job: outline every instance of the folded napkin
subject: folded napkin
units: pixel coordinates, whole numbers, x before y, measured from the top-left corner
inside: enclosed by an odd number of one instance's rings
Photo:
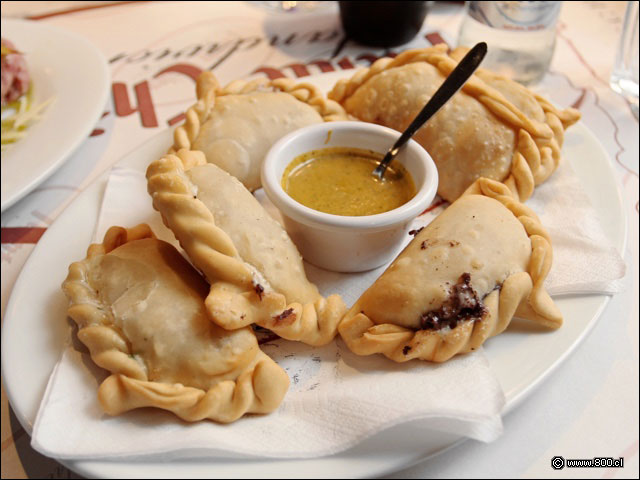
[[[36,419],[32,440],[33,448],[48,456],[79,459],[112,457],[160,456],[165,459],[208,455],[307,458],[333,454],[350,448],[384,429],[409,422],[429,436],[439,431],[486,441],[494,440],[502,431],[500,413],[504,405],[504,395],[482,351],[457,357],[439,366],[418,361],[396,364],[379,355],[359,357],[349,352],[340,339],[320,349],[282,339],[262,345],[263,349],[288,372],[292,381],[290,389],[279,409],[270,415],[245,417],[228,426],[206,421],[188,425],[165,411],[145,409],[114,417],[104,414],[96,398],[97,387],[106,373],[93,365],[85,349],[78,344],[67,349],[53,372]],[[554,265],[547,281],[549,291],[559,293],[615,290],[615,280],[624,274],[624,263],[613,247],[609,246],[579,182],[566,161],[549,182],[538,189],[529,204],[540,214],[543,224],[549,228],[554,245]],[[111,225],[131,226],[143,222],[149,223],[158,237],[177,245],[172,235],[162,224],[159,214],[152,209],[143,172],[115,167],[110,175],[94,238],[98,242]],[[387,267],[359,274],[343,274],[326,271],[307,265],[307,273],[325,295],[339,292],[349,306]],[[414,229],[427,224],[445,207],[438,207],[415,220]],[[259,191],[257,197],[274,216],[280,215]]]
[[[427,436],[437,429],[486,441],[494,440],[502,431],[499,413],[504,405],[503,394],[482,352],[461,357],[442,365],[429,365],[415,361],[402,365],[392,364],[383,357],[357,357],[336,341],[322,348],[312,348],[300,343],[279,340],[262,348],[286,370],[292,381],[284,401],[276,412],[265,416],[248,416],[226,426],[207,421],[189,424],[164,411],[148,409],[135,410],[113,418],[103,412],[96,398],[97,387],[106,374],[94,365],[88,355],[70,348],[65,351],[51,378],[34,429],[31,445],[44,455],[65,459],[156,457],[162,460],[206,456],[304,458],[322,456],[342,451],[391,426],[408,422],[419,422]]]
[[[51,376],[34,427],[32,446],[47,456],[73,459],[160,455],[163,459],[211,455],[301,458],[328,455],[342,451],[391,426],[408,422],[428,430],[444,431],[485,441],[494,440],[502,431],[500,413],[504,404],[503,392],[482,351],[454,359],[441,366],[415,361],[398,365],[381,356],[357,357],[339,340],[319,349],[281,339],[262,345],[263,350],[287,371],[291,379],[290,389],[278,410],[270,415],[245,417],[230,425],[221,425],[207,421],[189,424],[166,412],[144,408],[114,418],[104,414],[97,400],[97,388],[106,373],[94,366],[85,348],[78,342],[66,350]],[[164,227],[159,214],[153,211],[143,172],[115,167],[110,174],[93,241],[100,241],[108,228],[113,225],[132,226],[141,222],[148,223],[159,238],[177,245],[171,232]],[[382,273],[383,268],[361,274],[338,274],[311,267],[308,271],[311,280],[316,281],[323,294],[342,292],[347,303],[351,303]],[[272,205],[266,206],[275,213]]]
[[[569,162],[565,161],[558,168],[549,181],[537,187],[533,195],[527,203],[539,216],[543,225],[551,236],[554,256],[553,265],[545,284],[550,295],[579,294],[613,294],[620,291],[626,267],[622,256],[605,235],[596,212]]]

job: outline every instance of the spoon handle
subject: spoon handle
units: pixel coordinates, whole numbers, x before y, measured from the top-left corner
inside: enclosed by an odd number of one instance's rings
[[[387,153],[374,172],[381,179],[388,165],[397,154],[399,150],[416,132],[424,123],[428,120],[459,90],[478,67],[483,59],[487,52],[487,44],[484,42],[480,42],[473,47],[458,64],[431,98]]]

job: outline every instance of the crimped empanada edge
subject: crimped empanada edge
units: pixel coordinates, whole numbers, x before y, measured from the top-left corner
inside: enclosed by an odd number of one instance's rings
[[[486,83],[477,75],[473,75],[461,89],[484,105],[489,111],[516,130],[517,140],[510,171],[502,181],[523,203],[531,196],[536,186],[546,181],[557,168],[561,159],[561,149],[564,137],[564,130],[580,119],[580,112],[571,108],[559,110],[541,96],[527,91],[540,105],[545,114],[545,122],[540,122],[529,119],[523,112],[510,102],[497,90]],[[342,104],[372,77],[386,70],[417,62],[426,61],[436,68],[446,77],[455,67],[458,61],[446,53],[448,48],[445,44],[439,44],[432,47],[405,51],[394,58],[385,57],[377,60],[368,68],[360,70],[349,79],[339,81],[329,93],[328,97]],[[463,50],[457,48],[455,57],[461,58]]]
[[[141,224],[133,228],[112,227],[108,230],[101,244],[93,244],[88,248],[87,259],[72,264],[62,287],[70,302],[69,315],[79,326],[78,337],[89,349],[92,360],[99,366],[111,372],[98,388],[98,398],[105,412],[114,416],[139,407],[154,407],[170,411],[186,421],[198,421],[206,418],[222,423],[229,423],[248,413],[270,413],[280,405],[289,385],[288,375],[269,357],[260,350],[251,364],[235,381],[227,380],[219,383],[207,390],[181,385],[149,381],[146,370],[132,355],[127,340],[116,330],[105,324],[111,313],[88,283],[86,261],[97,256],[105,255],[124,244],[142,239],[155,237],[148,224]]]
[[[186,422],[194,422],[206,419],[221,423],[232,423],[247,413],[262,414],[271,413],[279,407],[289,387],[289,378],[285,371],[263,352],[259,351],[251,365],[234,380],[221,381],[206,391],[180,384],[169,384],[135,379],[119,374],[112,374],[100,386],[98,392],[99,401],[109,415],[118,415],[137,408],[154,407],[170,411]]]
[[[404,362],[415,358],[435,362],[443,362],[459,353],[466,353],[480,347],[487,338],[501,333],[508,325],[514,316],[522,316],[550,328],[560,328],[563,317],[544,288],[544,281],[551,267],[552,249],[548,234],[533,211],[518,201],[505,184],[481,177],[463,195],[479,194],[497,200],[519,220],[531,240],[532,250],[527,271],[513,274],[504,281],[501,289],[491,291],[483,301],[488,312],[481,321],[465,322],[445,333],[425,330],[416,331],[393,324],[376,324],[361,311],[358,302],[348,311],[338,327],[341,336],[351,351],[359,355],[380,353],[397,362]]]
[[[89,245],[85,259],[71,264],[69,268],[68,275],[62,285],[62,289],[70,302],[67,313],[75,322],[78,326],[78,337],[89,349],[92,360],[99,366],[113,372],[120,372],[132,378],[147,380],[147,374],[144,368],[131,356],[127,340],[117,331],[106,325],[111,318],[110,309],[104,306],[96,291],[90,285],[88,279],[88,267],[87,262],[95,257],[105,255],[122,245],[137,240],[154,237],[153,233],[148,225],[141,224],[133,228],[128,229],[121,227],[111,227],[105,235],[102,243]]]
[[[252,80],[236,80],[224,87],[220,86],[214,74],[210,72],[202,72],[197,80],[196,85],[197,102],[186,110],[184,123],[174,130],[174,142],[168,153],[175,153],[182,149],[191,150],[194,142],[198,136],[202,125],[209,119],[217,97],[228,95],[239,95],[266,90],[288,93],[296,99],[315,109],[325,122],[332,121],[347,120],[347,114],[339,103],[327,98],[318,87],[309,83],[299,83],[289,78],[280,78],[272,80],[265,78],[260,78]]]
[[[196,195],[197,188],[184,173],[189,167],[206,164],[202,152],[181,149],[175,154],[169,154],[151,163],[147,170],[148,191],[152,198],[154,208],[161,213],[165,225],[170,228],[195,266],[203,272],[211,285],[211,291],[206,301],[207,309],[210,319],[225,329],[232,330],[254,323],[269,329],[284,338],[314,345],[328,344],[337,334],[337,325],[347,309],[339,295],[332,295],[326,298],[320,297],[312,304],[289,303],[283,294],[273,291],[264,292],[254,283],[251,270],[239,256],[231,238],[216,225],[214,217],[207,207]]]

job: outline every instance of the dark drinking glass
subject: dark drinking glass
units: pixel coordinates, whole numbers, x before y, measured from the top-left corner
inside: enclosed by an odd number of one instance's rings
[[[428,2],[424,1],[339,1],[341,19],[344,31],[349,39],[365,45],[387,47],[397,46],[406,43],[415,37],[421,28],[428,10]]]

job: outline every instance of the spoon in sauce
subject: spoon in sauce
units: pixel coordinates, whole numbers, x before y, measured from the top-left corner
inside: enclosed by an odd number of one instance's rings
[[[427,121],[462,87],[478,67],[488,51],[486,42],[480,42],[473,47],[458,64],[431,98],[395,143],[386,154],[380,163],[372,173],[381,181],[388,166],[398,153],[400,149],[416,132]]]

